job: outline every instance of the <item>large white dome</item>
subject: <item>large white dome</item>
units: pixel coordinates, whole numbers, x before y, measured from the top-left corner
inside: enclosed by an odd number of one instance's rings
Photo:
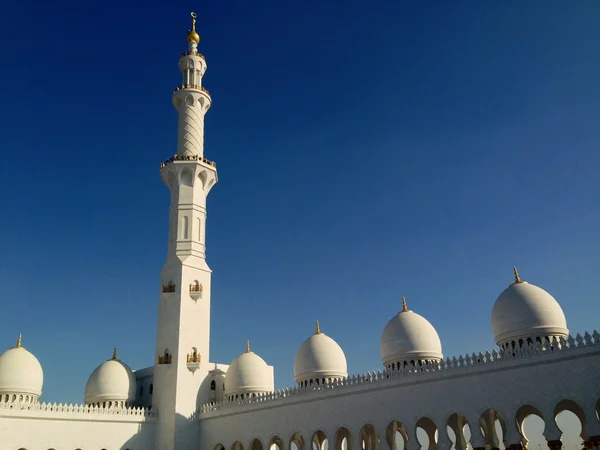
[[[136,381],[135,376],[130,368],[116,357],[116,349],[112,359],[105,362],[96,368],[88,379],[85,390],[85,404],[94,404],[106,402],[111,402],[129,404],[135,400],[136,388]]]
[[[440,339],[434,327],[423,317],[409,310],[406,306],[405,300],[403,297],[403,310],[393,317],[388,323],[384,329],[381,337],[380,346],[382,362],[386,367],[393,363],[402,363],[400,362],[439,360],[443,358]]]
[[[568,337],[568,332],[566,318],[560,305],[548,292],[534,285],[521,281],[515,267],[515,282],[503,291],[497,299],[492,309],[492,326],[495,342],[499,345],[513,341],[517,343],[519,339],[550,337]]]
[[[43,370],[37,358],[27,350],[21,346],[21,336],[19,336],[17,346],[6,351],[0,355],[0,395],[5,394],[23,395],[25,398],[30,397],[36,398],[40,396],[42,392],[43,382]]]
[[[226,372],[225,381],[225,394],[228,396],[270,392],[274,390],[274,381],[267,364],[260,356],[251,351],[248,342],[246,351],[233,361]]]
[[[329,378],[343,378],[347,377],[347,364],[345,355],[341,347],[331,338],[320,331],[319,323],[317,321],[317,326],[316,333],[309,337],[300,347],[296,354],[294,362],[294,378],[297,383],[306,380]]]

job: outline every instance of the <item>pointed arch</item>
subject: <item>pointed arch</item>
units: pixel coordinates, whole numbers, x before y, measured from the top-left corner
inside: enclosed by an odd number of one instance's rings
[[[562,399],[556,406],[554,410],[554,419],[557,426],[561,431],[564,435],[565,430],[563,429],[566,427],[560,425],[559,415],[563,415],[563,413],[569,413],[575,416],[580,423],[581,429],[579,436],[581,437],[583,441],[588,441],[590,438],[589,434],[586,431],[586,421],[585,414],[582,407],[574,401],[569,399]]]
[[[269,445],[267,450],[284,450],[283,446],[283,442],[280,437],[276,435],[271,438],[269,442]]]
[[[386,430],[386,439],[388,446],[389,450],[406,450],[408,445],[408,435],[405,426],[400,422],[394,419],[388,426]],[[403,441],[403,444],[401,448],[398,447],[398,437],[401,437]]]
[[[325,433],[321,430],[317,430],[313,435],[311,441],[311,446],[312,450],[326,450],[324,445],[327,441],[327,437]]]
[[[352,436],[348,428],[344,427],[340,427],[335,433],[335,437],[334,450],[353,450],[353,445]]]
[[[537,416],[545,424],[544,418],[541,412],[535,407],[531,405],[527,404],[521,406],[516,412],[515,417],[517,428],[522,437],[522,443],[524,447],[527,447],[529,441],[523,428],[523,424],[525,420],[530,416]]]
[[[249,450],[263,450],[263,445],[261,441],[257,438],[254,438],[250,443]]]
[[[423,450],[438,450],[437,439],[437,435],[438,431],[434,421],[428,417],[422,417],[415,423],[415,434],[418,442]],[[418,428],[422,430],[426,436],[427,440],[422,442],[417,432]]]
[[[305,450],[305,444],[303,436],[299,433],[294,433],[291,437],[289,442],[289,446],[290,450]],[[295,447],[294,449],[292,446],[293,444]]]

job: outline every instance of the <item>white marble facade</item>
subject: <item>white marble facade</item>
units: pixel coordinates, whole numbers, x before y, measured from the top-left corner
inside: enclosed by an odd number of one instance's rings
[[[563,434],[555,419],[560,412],[571,411],[582,425],[580,446],[600,450],[600,335],[596,332],[571,335],[561,306],[547,291],[521,280],[515,268],[513,282],[499,295],[491,313],[497,350],[444,359],[440,339],[432,324],[404,304],[383,328],[380,347],[382,367],[366,374],[348,374],[346,356],[341,347],[316,324],[315,332],[300,345],[294,361],[294,387],[274,391],[274,369],[248,346],[230,365],[210,362],[210,325],[211,271],[205,260],[206,197],[218,180],[215,164],[204,157],[204,117],[211,105],[211,96],[201,83],[207,67],[205,58],[196,50],[199,42],[194,15],[192,29],[188,34],[188,49],[178,60],[184,82],[173,92],[173,103],[179,115],[177,153],[160,166],[162,180],[171,192],[169,248],[160,278],[155,365],[134,371],[118,358],[116,351],[91,374],[84,391],[84,405],[40,403],[44,377],[41,365],[19,337],[17,344],[0,355],[0,450],[174,450],[384,450],[455,450],[508,448],[518,450],[530,444],[522,423],[532,414],[545,420],[544,443],[552,450],[561,449]]]

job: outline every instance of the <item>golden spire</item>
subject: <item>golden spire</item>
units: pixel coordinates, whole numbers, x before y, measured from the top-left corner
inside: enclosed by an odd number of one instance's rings
[[[516,267],[513,267],[513,271],[515,280],[514,284],[521,283],[522,283],[521,279],[520,279],[518,271]]]
[[[194,43],[198,44],[200,39],[200,38],[198,34],[195,29],[196,20],[197,16],[195,12],[191,12],[192,24],[192,28],[188,33],[187,38],[187,42],[190,43],[194,42]]]
[[[18,338],[17,343],[15,348],[21,348],[22,346],[22,334],[20,333]]]
[[[251,352],[250,347],[250,342],[248,339],[246,342],[246,349],[245,353],[249,353]]]
[[[112,360],[118,360],[117,355],[117,350],[115,346],[113,350]]]
[[[405,297],[403,295],[402,300],[402,312],[405,312],[409,311],[407,307],[407,305]]]
[[[318,319],[316,322],[316,330],[315,334],[321,334],[320,325]]]

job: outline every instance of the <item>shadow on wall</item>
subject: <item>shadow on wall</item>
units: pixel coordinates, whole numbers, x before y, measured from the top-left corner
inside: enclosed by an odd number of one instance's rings
[[[199,442],[200,432],[199,422],[196,415],[189,418],[180,415],[176,415],[175,420],[175,428],[179,430],[175,444],[175,448],[178,448],[178,443],[185,442],[185,447],[189,447],[189,442]],[[141,424],[137,433],[121,446],[119,450],[146,450],[154,447],[155,439],[155,432],[157,425]]]
[[[153,443],[154,435],[154,429],[157,427],[153,424],[140,424],[136,433],[121,446],[119,450],[139,450],[148,448],[149,444]]]

